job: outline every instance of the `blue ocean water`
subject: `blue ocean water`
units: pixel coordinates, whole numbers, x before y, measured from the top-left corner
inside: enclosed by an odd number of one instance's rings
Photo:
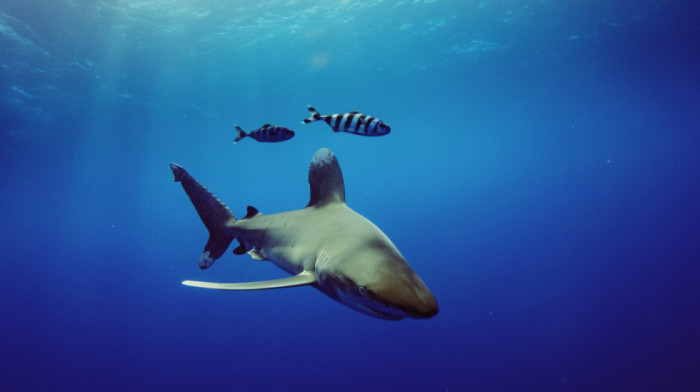
[[[4,391],[192,391],[358,391],[700,391],[700,109],[700,6],[690,1],[512,1],[418,0],[412,1],[0,0],[0,248],[2,259],[0,278],[0,389]],[[221,292],[181,286],[182,279],[237,282],[285,277],[274,265],[227,252],[212,268],[202,271],[196,265],[208,234],[167,166],[171,161],[182,165],[242,217],[248,204],[267,214],[301,208],[308,202],[307,169],[312,155],[320,146],[333,149],[344,173],[348,205],[377,224],[393,241],[435,294],[441,313],[429,320],[383,321],[352,311],[310,287],[254,292]],[[333,132],[323,123],[300,125],[310,103],[324,115],[355,110],[380,117],[393,128],[390,135],[372,138]],[[251,131],[266,122],[292,128],[297,136],[283,143],[265,144],[247,138],[234,145],[235,124]]]

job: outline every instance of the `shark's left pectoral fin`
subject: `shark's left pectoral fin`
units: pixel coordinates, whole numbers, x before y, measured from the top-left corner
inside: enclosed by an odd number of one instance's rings
[[[236,283],[221,283],[192,281],[188,280],[181,282],[184,285],[203,288],[225,290],[258,290],[282,288],[293,287],[313,284],[317,282],[315,274],[309,271],[303,271],[300,274],[286,278],[271,280],[254,282]]]

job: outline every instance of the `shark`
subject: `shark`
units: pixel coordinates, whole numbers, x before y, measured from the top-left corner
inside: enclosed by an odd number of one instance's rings
[[[235,238],[239,245],[232,251],[236,255],[249,254],[254,260],[267,260],[292,276],[283,278],[256,282],[222,283],[185,280],[181,284],[202,288],[224,290],[256,290],[311,286],[343,305],[375,318],[390,320],[433,318],[440,310],[433,294],[391,241],[376,225],[346,205],[345,198],[345,185],[338,161],[332,151],[322,147],[315,153],[309,166],[308,179],[310,187],[309,203],[302,209],[272,214],[263,214],[253,207],[248,205],[245,217],[237,219],[228,207],[188,173],[183,167],[174,163],[170,164],[176,182],[180,183],[209,233],[209,238],[199,259],[199,268],[206,269],[222,256]]]

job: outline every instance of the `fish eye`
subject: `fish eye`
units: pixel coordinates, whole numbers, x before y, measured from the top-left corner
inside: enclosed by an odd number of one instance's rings
[[[366,294],[367,288],[363,286],[359,286],[358,289],[359,294],[364,297]]]

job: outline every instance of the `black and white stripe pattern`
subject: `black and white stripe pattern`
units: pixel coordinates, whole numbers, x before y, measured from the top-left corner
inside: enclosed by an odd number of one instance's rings
[[[334,132],[345,132],[365,136],[380,136],[388,134],[391,128],[378,118],[359,113],[355,111],[343,114],[321,115],[313,107],[309,106],[308,109],[313,115],[309,118],[302,120],[304,124],[320,120],[324,121],[331,127]]]
[[[251,132],[247,133],[237,125],[235,126],[238,132],[238,135],[234,141],[236,143],[245,137],[250,137],[259,142],[266,142],[270,143],[286,141],[290,139],[295,135],[293,131],[287,128],[268,124],[265,124],[261,127]]]

